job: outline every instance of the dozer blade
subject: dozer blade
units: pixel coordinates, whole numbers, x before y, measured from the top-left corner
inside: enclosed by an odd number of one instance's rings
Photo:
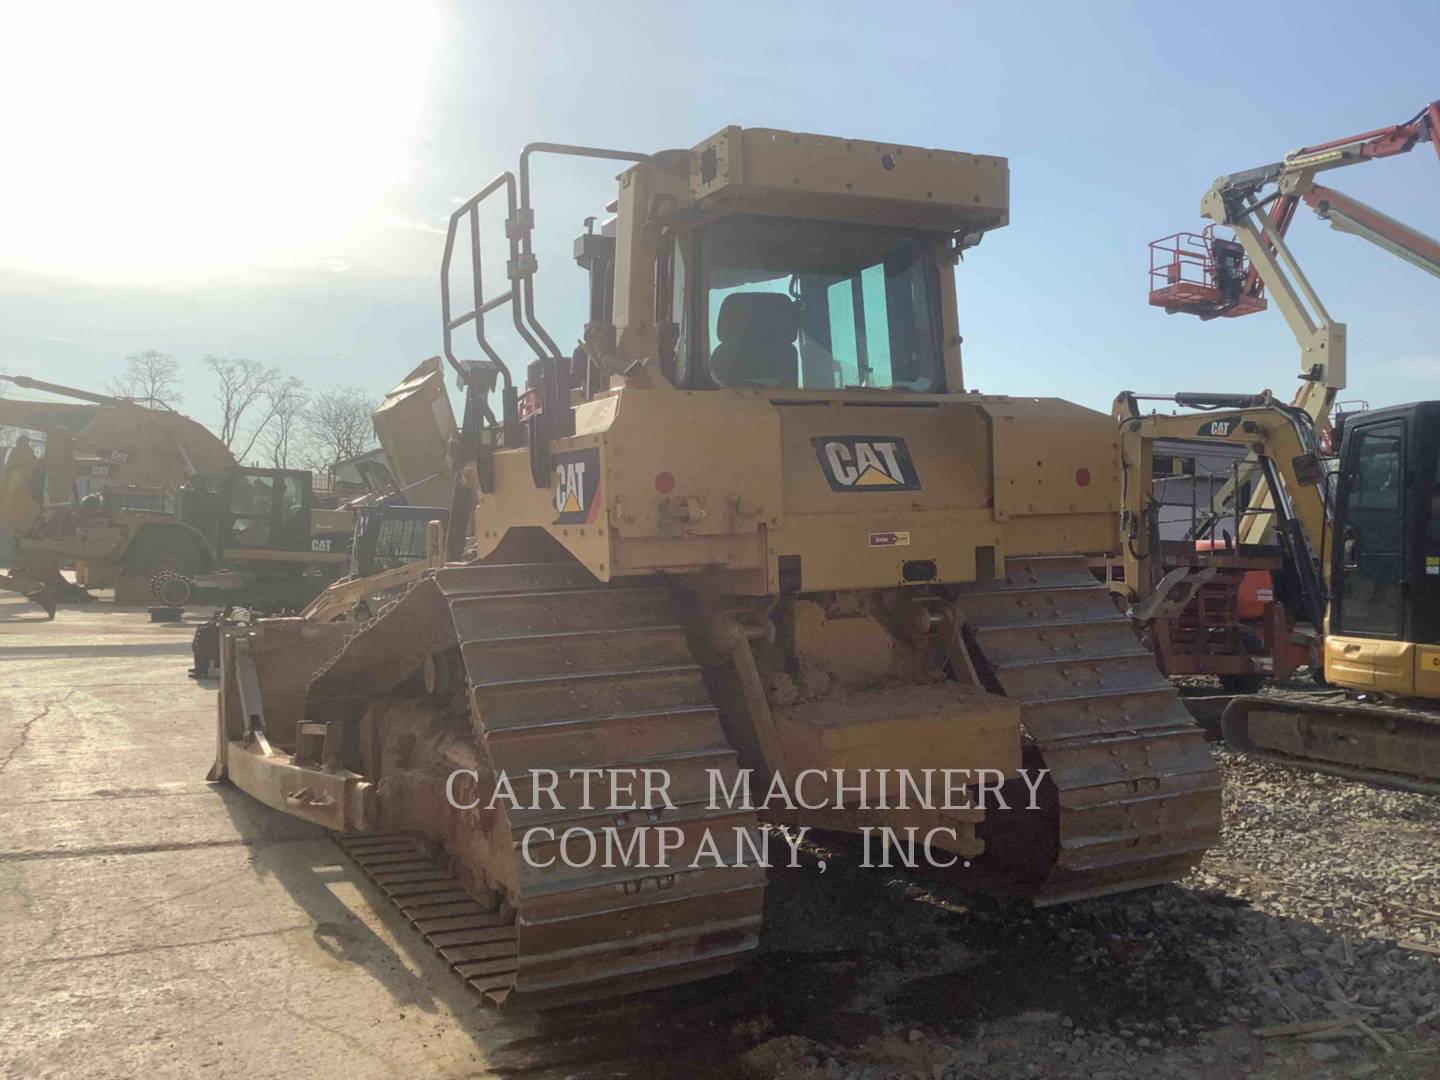
[[[432,690],[424,697],[407,690],[377,724],[380,740],[391,730],[454,732],[455,709],[469,706],[470,737],[482,760],[511,779],[524,806],[460,812],[444,801],[443,777],[413,780],[424,769],[379,776],[381,828],[444,846],[448,870],[430,877],[423,866],[381,883],[391,897],[427,897],[407,915],[420,927],[425,917],[480,919],[501,912],[510,920],[512,937],[461,944],[454,954],[437,945],[454,969],[493,1003],[545,1007],[666,986],[729,972],[757,947],[765,880],[763,866],[737,864],[733,839],[722,865],[696,854],[706,828],[717,839],[758,829],[754,813],[709,805],[709,770],[717,770],[732,784],[737,764],[665,586],[649,583],[603,585],[573,562],[450,567],[421,582],[359,630],[309,684],[306,718],[354,717],[371,702],[416,684],[423,668]],[[558,790],[564,807],[534,809],[526,792],[530,771],[551,768],[565,778],[571,768],[665,770],[674,808],[620,812],[584,808],[565,779]],[[639,826],[675,826],[684,840],[662,868],[623,863],[564,866],[554,842],[537,833],[525,858],[524,836],[530,828],[614,830],[621,846],[632,841]],[[417,861],[408,841],[384,836],[346,839],[348,852],[373,839],[402,865]],[[494,933],[491,927],[454,924],[454,934]],[[500,896],[499,906],[468,907],[484,895]],[[368,874],[396,864],[383,857],[366,865]]]
[[[1396,703],[1359,702],[1347,699],[1343,692],[1315,693],[1271,691],[1264,694],[1234,698],[1221,717],[1221,729],[1226,745],[1265,762],[1423,794],[1440,795],[1440,713]]]
[[[1043,906],[1176,880],[1197,865],[1206,849],[1220,842],[1221,780],[1202,733],[1083,557],[1007,559],[1005,579],[962,587],[957,602],[968,640],[992,686],[1020,702],[1028,767],[1050,770],[1040,794],[1041,810],[1024,809],[1029,795],[1017,791],[1010,810],[989,809],[980,831],[991,857],[1005,867],[1008,888]]]

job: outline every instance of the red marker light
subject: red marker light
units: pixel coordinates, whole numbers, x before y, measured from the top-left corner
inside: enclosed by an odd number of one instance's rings
[[[654,476],[654,485],[656,490],[662,494],[668,494],[672,492],[675,486],[675,480],[672,474],[668,472],[662,471]]]
[[[1075,474],[1075,481],[1078,486],[1083,487],[1088,486],[1091,479],[1091,475],[1088,469],[1083,467],[1078,469]]]

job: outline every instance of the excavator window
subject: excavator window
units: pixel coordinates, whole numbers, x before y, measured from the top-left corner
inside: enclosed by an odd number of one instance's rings
[[[705,373],[692,372],[686,384],[726,387],[943,391],[943,379],[938,342],[938,286],[929,247],[917,236],[900,230],[865,228],[828,222],[805,222],[740,216],[717,222],[702,233],[699,243],[703,316],[698,320],[705,339],[696,345],[707,360]]]
[[[235,474],[229,500],[227,537],[222,546],[249,549],[309,550],[309,523],[308,486],[299,474],[242,471]]]
[[[268,548],[272,546],[274,503],[274,478],[266,475],[238,475],[232,492],[230,510],[232,516],[232,541],[235,546],[245,548]]]
[[[1402,584],[1406,576],[1404,449],[1404,423],[1398,421],[1356,429],[1342,464],[1344,489],[1340,516],[1338,601],[1334,614],[1335,632],[1392,638],[1400,634],[1403,615]]]
[[[299,476],[287,476],[276,477],[275,489],[278,506],[278,535],[285,547],[306,548],[309,537],[309,510],[306,503],[304,485]]]

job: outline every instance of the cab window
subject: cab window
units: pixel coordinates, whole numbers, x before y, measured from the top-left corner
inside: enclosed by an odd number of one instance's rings
[[[943,391],[936,277],[929,247],[922,237],[900,230],[859,228],[831,223],[776,220],[741,216],[712,224],[699,239],[703,308],[699,346],[705,358],[704,382],[693,377],[690,383],[723,387]]]

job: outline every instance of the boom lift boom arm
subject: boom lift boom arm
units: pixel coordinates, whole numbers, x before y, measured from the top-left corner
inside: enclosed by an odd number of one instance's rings
[[[1238,281],[1217,258],[1220,244],[1207,229],[1203,237],[1190,237],[1192,246],[1186,250],[1184,233],[1152,243],[1151,274],[1164,274],[1162,286],[1151,289],[1150,302],[1170,312],[1183,311],[1205,319],[1249,314],[1264,309],[1268,288],[1301,348],[1301,387],[1292,402],[1324,433],[1337,395],[1346,385],[1346,326],[1332,318],[1286,244],[1285,236],[1301,201],[1338,230],[1357,235],[1440,277],[1440,243],[1352,198],[1315,182],[1318,173],[1409,152],[1422,142],[1429,142],[1440,156],[1440,101],[1432,101],[1407,122],[1295,150],[1277,162],[1218,178],[1202,199],[1201,215],[1232,229],[1249,262]],[[1242,529],[1242,542],[1259,543],[1269,523],[1269,514],[1252,514]],[[1268,506],[1268,492],[1263,482],[1256,487],[1254,505]],[[1185,280],[1185,271],[1200,266],[1200,282]],[[1169,258],[1157,267],[1156,252]],[[1230,485],[1220,496],[1230,498]]]

